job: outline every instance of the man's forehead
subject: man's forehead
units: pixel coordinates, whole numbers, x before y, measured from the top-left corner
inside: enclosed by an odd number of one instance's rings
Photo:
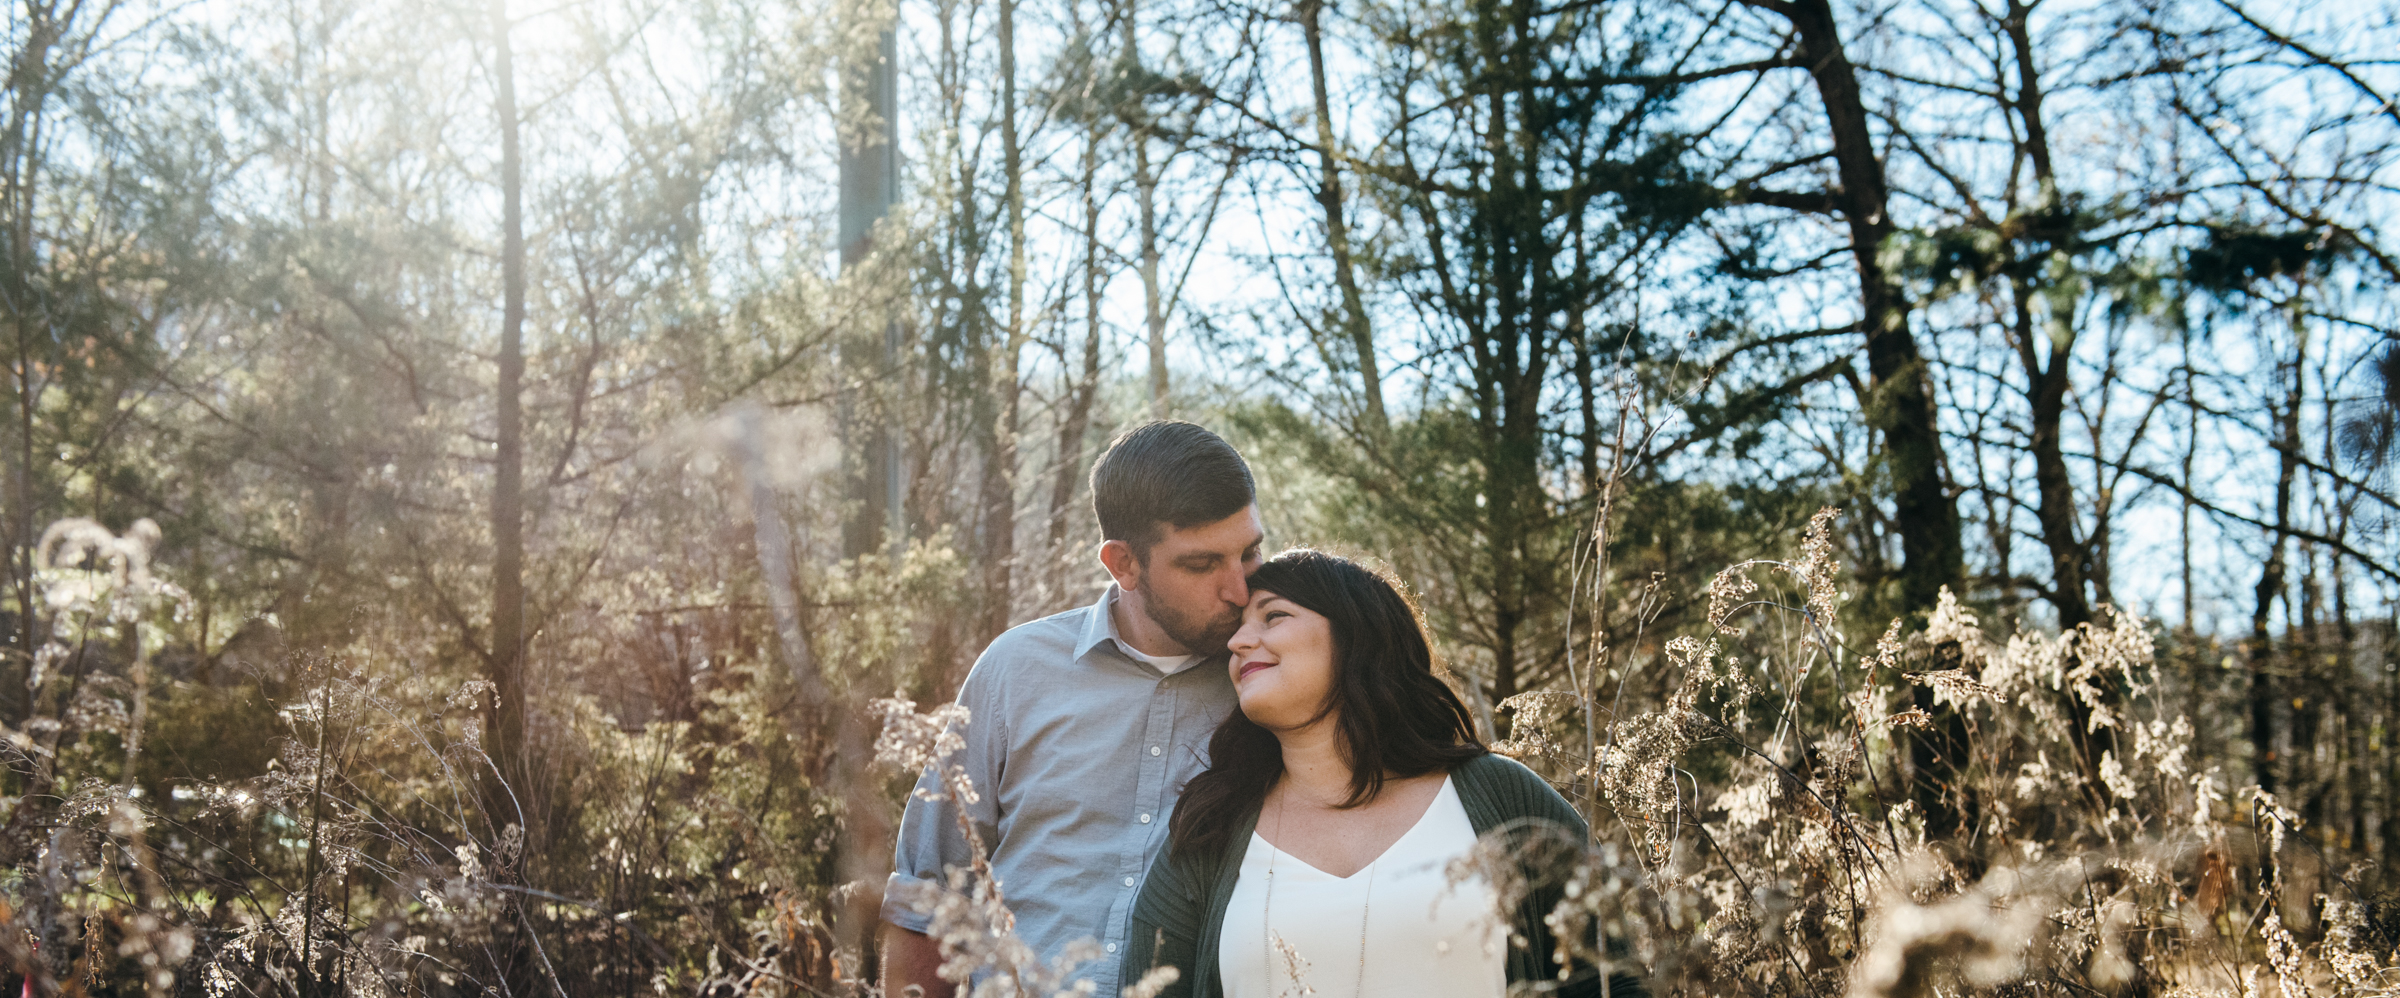
[[[1160,540],[1154,547],[1155,552],[1173,558],[1194,554],[1225,554],[1238,556],[1263,541],[1263,532],[1253,508],[1218,522],[1185,528],[1168,525]]]

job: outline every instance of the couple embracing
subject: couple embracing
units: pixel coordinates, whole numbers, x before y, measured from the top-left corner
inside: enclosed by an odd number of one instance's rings
[[[1122,434],[1092,468],[1091,487],[1112,585],[1095,604],[1017,626],[997,638],[974,665],[958,696],[970,713],[957,762],[979,790],[963,816],[977,826],[1023,939],[1047,960],[1075,939],[1098,939],[1105,956],[1087,975],[1105,998],[1161,965],[1180,971],[1167,996],[1266,998],[1289,994],[1497,996],[1517,991],[1606,994],[1594,967],[1561,965],[1546,917],[1559,895],[1539,877],[1505,909],[1492,882],[1448,872],[1486,831],[1540,826],[1583,836],[1583,820],[1544,780],[1480,744],[1465,706],[1438,675],[1416,611],[1389,579],[1351,560],[1302,549],[1262,559],[1263,530],[1247,463],[1219,436],[1190,422],[1155,421]],[[950,995],[926,914],[901,900],[947,884],[946,870],[972,862],[955,811],[929,773],[904,814],[884,914],[885,994]]]

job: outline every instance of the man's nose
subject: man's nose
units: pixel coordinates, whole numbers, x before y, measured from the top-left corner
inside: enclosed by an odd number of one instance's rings
[[[1249,592],[1246,573],[1237,566],[1229,574],[1229,578],[1221,585],[1221,597],[1234,606],[1246,606],[1249,599]]]

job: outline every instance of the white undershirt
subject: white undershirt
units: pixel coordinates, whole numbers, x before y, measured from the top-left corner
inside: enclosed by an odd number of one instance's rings
[[[1303,962],[1299,982],[1323,998],[1350,998],[1355,995],[1500,996],[1506,992],[1506,926],[1497,914],[1497,895],[1481,876],[1452,883],[1446,866],[1474,846],[1475,835],[1453,785],[1448,780],[1417,823],[1370,865],[1348,878],[1337,878],[1281,851],[1254,831],[1227,909],[1220,939],[1220,970],[1225,998],[1271,998],[1309,993],[1294,984],[1287,955],[1272,944],[1278,935]]]
[[[1139,651],[1123,640],[1119,640],[1118,645],[1128,656],[1146,664],[1164,675],[1173,675],[1198,663],[1202,657],[1198,655],[1162,656],[1155,656]]]

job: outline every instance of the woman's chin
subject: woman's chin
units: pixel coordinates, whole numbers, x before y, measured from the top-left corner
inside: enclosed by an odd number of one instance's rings
[[[1258,691],[1241,697],[1240,709],[1247,718],[1260,727],[1280,735],[1310,726],[1311,722],[1317,720],[1318,710],[1315,705],[1301,705],[1288,702],[1291,698],[1276,695],[1275,691]]]
[[[1263,692],[1241,696],[1240,708],[1244,715],[1257,725],[1271,731],[1286,730],[1306,718],[1294,718],[1291,711],[1275,697]]]

